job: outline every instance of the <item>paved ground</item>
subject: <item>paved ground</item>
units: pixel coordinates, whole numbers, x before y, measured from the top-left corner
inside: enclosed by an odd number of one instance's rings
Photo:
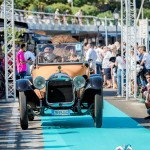
[[[18,102],[6,103],[2,103],[1,101],[0,106],[0,150],[19,150],[23,149],[26,150],[30,149],[31,150],[36,149],[41,150],[39,149],[43,149],[43,139],[42,135],[40,119],[36,117],[36,121],[30,122],[30,129],[25,131],[24,129],[24,131],[20,129],[19,120]],[[36,142],[36,146],[35,144]],[[35,129],[37,130],[34,130]]]
[[[147,115],[146,109],[144,103],[142,103],[138,100],[133,99],[126,101],[125,98],[119,98],[115,96],[116,94],[116,90],[110,89],[105,89],[104,92],[104,99],[106,100],[113,105],[118,108],[122,111],[124,112],[139,123],[143,126],[150,130],[150,120],[146,120],[144,119]]]
[[[126,101],[124,98],[116,98],[116,90],[104,89],[104,99],[109,103],[118,108],[125,113],[138,122],[134,122],[119,111],[106,103],[105,104],[106,107],[104,113],[105,114],[103,127],[100,129],[95,129],[91,116],[71,117],[64,118],[46,117],[36,117],[34,121],[29,123],[29,129],[25,131],[20,129],[19,120],[18,102],[8,103],[0,102],[0,150],[37,150],[41,150],[45,149],[52,150],[58,149],[63,150],[91,150],[90,148],[97,150],[96,145],[100,149],[104,150],[109,148],[106,147],[106,142],[110,144],[112,150],[118,145],[124,142],[133,144],[133,147],[137,146],[136,143],[136,139],[139,135],[144,137],[143,140],[140,144],[145,143],[145,140],[149,140],[149,132],[139,127],[138,123],[147,128],[150,129],[150,120],[144,120],[144,117],[147,116],[145,105],[135,100]],[[120,140],[120,133],[124,138]],[[91,137],[95,139],[92,143],[91,141]],[[109,143],[109,137],[113,141]],[[87,141],[91,144],[87,147]],[[130,138],[124,139],[129,135]],[[144,150],[149,150],[149,148],[145,148]],[[132,138],[135,140],[131,142]],[[111,108],[112,112],[109,112]],[[92,148],[93,144],[95,146]]]

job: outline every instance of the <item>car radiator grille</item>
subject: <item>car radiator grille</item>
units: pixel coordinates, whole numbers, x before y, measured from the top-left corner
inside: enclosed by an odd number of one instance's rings
[[[57,80],[59,81],[49,81],[48,84],[48,102],[51,103],[69,102],[72,102],[73,100],[73,91],[72,82],[70,81],[61,81]]]

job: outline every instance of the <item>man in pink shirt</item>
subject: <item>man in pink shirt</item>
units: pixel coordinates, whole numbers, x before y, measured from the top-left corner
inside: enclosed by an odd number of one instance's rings
[[[18,52],[16,58],[16,60],[17,70],[20,76],[20,78],[24,78],[25,74],[26,76],[27,66],[26,65],[27,61],[25,60],[24,53],[26,50],[26,45],[25,44],[21,44],[21,48]]]

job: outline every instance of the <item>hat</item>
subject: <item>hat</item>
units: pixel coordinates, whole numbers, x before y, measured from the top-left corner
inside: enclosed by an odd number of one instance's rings
[[[41,48],[44,49],[42,50],[43,52],[46,47],[47,48],[54,50],[54,46],[52,45],[45,45]]]
[[[58,7],[56,10],[57,11],[59,11]]]
[[[69,12],[69,10],[66,10],[66,12]]]

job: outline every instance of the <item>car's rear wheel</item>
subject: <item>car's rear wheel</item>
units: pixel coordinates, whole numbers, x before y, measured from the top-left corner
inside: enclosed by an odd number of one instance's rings
[[[97,91],[95,96],[94,107],[94,115],[93,113],[94,117],[94,123],[96,128],[101,128],[102,124],[102,120],[103,110],[103,95],[101,94],[102,92],[101,91]]]
[[[19,98],[20,112],[20,125],[23,130],[29,129],[28,128],[28,113],[27,104],[26,97],[24,93],[25,92],[19,92]]]

